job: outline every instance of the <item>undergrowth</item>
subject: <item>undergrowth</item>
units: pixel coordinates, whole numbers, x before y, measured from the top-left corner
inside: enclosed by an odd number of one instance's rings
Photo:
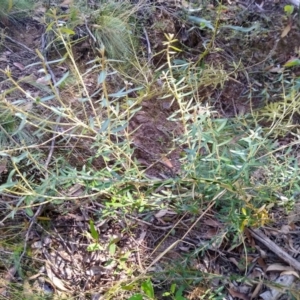
[[[32,10],[33,9],[35,2],[31,0],[1,0],[0,3],[0,24],[7,26],[14,23],[18,23],[19,20],[23,18],[27,15],[28,17],[30,10]]]
[[[269,213],[275,205],[282,205],[287,211],[292,209],[300,189],[298,165],[291,153],[293,145],[278,146],[274,138],[282,135],[293,127],[294,114],[298,114],[298,90],[291,89],[282,95],[282,101],[267,104],[263,109],[230,119],[221,117],[208,102],[199,101],[198,93],[201,88],[221,88],[230,76],[221,66],[195,63],[178,57],[181,50],[174,36],[166,34],[164,49],[165,62],[148,74],[146,59],[139,59],[131,22],[136,22],[123,6],[116,7],[114,2],[109,2],[93,14],[93,33],[97,41],[96,57],[87,62],[87,70],[82,72],[74,58],[72,47],[75,23],[62,25],[61,21],[54,10],[47,15],[51,20],[47,28],[56,43],[62,45],[66,54],[58,60],[48,61],[42,53],[38,52],[42,77],[40,82],[46,82],[47,89],[39,90],[39,96],[29,93],[23,83],[23,79],[14,79],[9,68],[1,71],[12,86],[1,94],[0,135],[2,167],[0,192],[18,200],[6,204],[2,203],[1,224],[17,219],[23,213],[30,221],[41,206],[57,210],[65,203],[74,201],[79,197],[70,195],[66,192],[75,185],[81,186],[81,206],[100,199],[103,206],[101,218],[117,219],[142,214],[149,216],[153,211],[170,210],[181,216],[189,216],[194,220],[192,225],[180,239],[184,239],[207,211],[213,211],[217,219],[224,225],[222,233],[213,240],[197,247],[181,261],[174,261],[158,272],[160,263],[177,242],[156,256],[156,247],[152,251],[145,270],[136,269],[137,276],[116,283],[105,292],[105,299],[158,299],[153,284],[163,285],[163,296],[175,299],[184,299],[184,291],[200,284],[208,287],[214,276],[193,268],[193,262],[211,245],[230,238],[236,245],[243,244],[243,233],[245,226],[259,227],[273,221]],[[170,98],[178,107],[168,119],[182,127],[182,135],[172,137],[175,147],[180,149],[180,171],[162,179],[152,179],[134,156],[133,132],[129,130],[129,122],[141,108],[141,104],[151,95],[157,76],[160,84],[161,98]],[[69,69],[59,78],[54,78],[48,66],[56,63],[69,65]],[[13,251],[22,268],[22,248],[30,257],[30,252],[19,237]],[[212,299],[220,299],[224,290],[207,290]],[[117,87],[110,83],[116,78],[122,78]],[[163,240],[176,231],[175,223]],[[8,242],[9,236],[7,232],[0,246]],[[128,73],[128,65],[132,67],[137,76]],[[88,78],[92,78],[95,90],[90,88]],[[291,133],[299,139],[299,134],[296,129]]]

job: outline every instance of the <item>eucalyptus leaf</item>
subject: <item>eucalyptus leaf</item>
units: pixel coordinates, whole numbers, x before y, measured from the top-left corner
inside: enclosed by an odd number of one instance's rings
[[[259,28],[260,24],[258,22],[253,25],[254,26],[249,27],[245,27],[229,25],[224,25],[220,27],[222,28],[226,28],[246,33],[250,32]]]
[[[55,95],[48,95],[50,96],[46,96],[40,99],[39,99],[38,103],[40,101],[41,102],[45,102],[51,100],[55,98]]]
[[[27,152],[23,152],[22,154],[16,157],[13,157],[11,158],[13,162],[17,164],[29,155],[28,154]]]
[[[284,67],[288,67],[299,66],[300,64],[300,59],[293,59],[289,60],[286,64],[285,62]]]
[[[16,131],[12,133],[12,136],[20,132],[24,127],[26,123],[26,116],[24,114],[20,113],[16,113],[15,115],[21,119],[21,122],[18,127]]]
[[[189,21],[190,21],[199,26],[202,28],[205,28],[206,27],[214,31],[215,29],[213,25],[210,23],[212,22],[205,19],[193,16],[188,16]]]
[[[104,82],[106,78],[107,74],[108,73],[104,70],[102,71],[101,71],[98,77],[97,83],[100,84]]]
[[[2,192],[6,190],[7,189],[9,189],[13,187],[18,183],[16,182],[9,181],[11,182],[7,182],[5,183],[0,185],[0,192]]]
[[[129,93],[143,89],[143,87],[136,87],[138,88],[128,89],[130,90],[125,90],[124,88],[118,92],[116,93],[109,94],[110,97],[123,97],[129,94]]]
[[[66,79],[69,75],[69,71],[65,73],[62,77],[54,86],[57,87],[61,85]]]
[[[99,131],[99,133],[106,131],[106,130],[108,127],[110,123],[110,119],[106,119],[101,125],[101,127]]]

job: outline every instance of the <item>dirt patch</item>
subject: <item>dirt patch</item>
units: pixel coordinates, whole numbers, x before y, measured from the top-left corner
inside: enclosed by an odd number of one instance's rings
[[[122,221],[118,222],[108,219],[104,222],[96,222],[94,226],[99,233],[99,238],[92,239],[89,222],[89,220],[94,217],[90,216],[90,211],[85,211],[75,211],[63,215],[57,216],[51,226],[55,231],[48,232],[43,229],[45,226],[36,228],[37,233],[32,244],[33,253],[34,257],[42,259],[46,261],[46,271],[43,266],[40,271],[40,275],[33,280],[33,289],[37,292],[45,292],[46,287],[44,283],[47,277],[51,279],[50,289],[54,290],[59,289],[62,296],[65,292],[68,295],[73,294],[78,299],[87,299],[88,295],[95,297],[106,292],[115,281],[122,281],[128,278],[129,273],[136,271],[131,267],[138,264],[137,257],[135,254],[136,241],[138,237],[131,233],[130,227]],[[123,232],[126,228],[127,233]]]
[[[35,49],[39,49],[41,41],[41,36],[44,30],[44,26],[30,19],[27,19],[13,26],[12,25],[7,29],[5,29],[5,33],[7,37],[5,43],[1,45],[2,51],[0,62],[0,69],[5,70],[8,66],[12,74],[13,78],[17,80],[26,76],[37,75],[38,68],[36,66],[25,69],[25,67],[33,63],[40,61],[36,54]],[[4,88],[6,86],[3,86],[4,82],[2,82],[1,88]],[[4,80],[3,74],[0,75]]]
[[[176,109],[176,105],[172,103],[172,99],[160,99],[158,95],[156,98],[152,98],[143,102],[141,110],[133,117],[129,124],[129,128],[133,139],[133,144],[136,149],[134,155],[140,163],[146,167],[146,174],[158,178],[164,178],[173,177],[180,169],[180,159],[181,148],[173,141],[176,136],[179,136],[182,131],[180,123],[168,120],[170,116]]]

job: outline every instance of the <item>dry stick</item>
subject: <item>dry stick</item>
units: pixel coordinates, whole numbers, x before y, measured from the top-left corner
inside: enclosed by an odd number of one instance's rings
[[[147,44],[148,57],[148,61],[150,64],[152,57],[151,45],[150,43],[147,31],[146,30],[144,26],[143,29],[143,30]]]
[[[96,44],[97,40],[90,30],[88,26],[86,18],[85,19],[85,26],[90,36]]]
[[[58,116],[57,123],[55,126],[53,135],[53,139],[52,139],[49,153],[47,159],[45,163],[45,168],[47,169],[51,159],[54,149],[56,138],[56,134],[58,127],[58,123],[60,122],[61,116]],[[55,76],[52,70],[49,65],[48,61],[47,60],[45,55],[44,57],[44,61],[48,71],[50,73],[52,81],[53,81],[55,90],[58,97],[60,95],[59,91],[56,85],[57,83]],[[48,173],[46,173],[46,177],[48,177]]]
[[[30,222],[26,235],[25,234],[24,248],[19,260],[21,262],[22,259],[25,254],[27,249],[27,245],[29,238],[30,233],[33,226],[36,222],[36,220],[40,214],[42,210],[43,204],[41,204],[31,219]],[[46,180],[48,178],[48,174],[47,169],[54,151],[55,144],[56,138],[56,132],[58,128],[58,124],[56,124],[54,131],[53,136],[50,147],[50,150],[47,159],[45,163],[45,167],[46,171],[45,178]],[[51,76],[52,80],[54,84],[54,87],[58,96],[59,96],[59,91],[56,85],[57,82],[55,76],[50,67],[45,56],[44,57],[44,62],[47,68],[47,69]],[[58,116],[57,123],[59,123],[61,116]]]
[[[228,190],[224,189],[213,198],[208,205],[206,209],[197,219],[182,237],[182,238],[178,240],[171,245],[162,253],[157,256],[153,261],[144,271],[145,274],[154,264],[155,264],[167,253],[174,248],[177,244],[185,239],[190,232],[196,225],[207,213],[215,204],[217,199],[224,195],[227,191]]]
[[[183,241],[189,233],[203,217],[215,204],[215,200],[212,200],[210,204],[207,208],[197,219],[194,223],[189,229],[183,236],[183,237],[175,242],[171,245],[164,251],[156,257],[146,269],[144,269],[144,273],[145,273],[155,264],[167,253],[175,247],[178,243]]]
[[[249,231],[251,235],[279,257],[291,266],[295,268],[296,270],[300,271],[300,262],[296,260],[289,255],[285,252],[265,235],[264,235],[262,231],[258,229],[250,229],[249,227]]]
[[[5,38],[6,39],[7,39],[16,44],[22,47],[31,53],[35,53],[34,51],[23,44],[13,39],[6,35]]]

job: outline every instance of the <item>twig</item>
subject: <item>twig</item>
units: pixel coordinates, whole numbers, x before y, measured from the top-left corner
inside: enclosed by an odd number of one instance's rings
[[[215,204],[215,199],[223,192],[221,192],[212,200],[206,209],[197,219],[182,237],[183,238],[179,239],[172,244],[155,258],[145,270],[146,273],[153,265],[154,265],[167,253],[175,247],[176,245],[184,240],[190,232],[206,214]],[[178,223],[174,225],[174,229],[178,224],[180,222],[176,222]],[[154,250],[150,255],[150,256],[154,253],[155,249]]]
[[[13,39],[6,35],[5,38],[18,45],[22,47],[31,53],[35,54],[35,52],[31,49],[29,48],[25,45]]]
[[[293,258],[288,254],[281,248],[278,246],[265,235],[264,235],[262,231],[258,229],[250,229],[249,227],[249,231],[252,236],[264,245],[270,250],[287,263],[298,271],[300,271],[300,262],[299,262]]]
[[[157,226],[151,223],[140,219],[136,217],[132,216],[128,214],[127,213],[126,217],[137,222],[141,224],[146,225],[153,228],[161,230],[168,230],[172,228],[173,228],[174,225],[173,224],[166,226]],[[106,206],[96,202],[95,201],[95,205],[104,209],[108,208]],[[122,214],[120,212],[116,211],[114,213],[121,216]]]
[[[36,220],[42,211],[43,205],[42,203],[38,208],[34,215],[31,219],[30,222],[25,238],[24,244],[24,248],[19,260],[20,261],[21,261],[26,252],[30,233],[34,224],[36,223]],[[47,169],[54,151],[55,144],[56,138],[56,133],[58,126],[56,123],[55,128],[53,133],[53,137],[51,142],[50,149],[47,159],[44,166],[46,171],[45,178],[48,178],[48,174]],[[55,76],[50,67],[45,56],[44,55],[43,59],[49,73],[50,73],[54,86],[54,87],[58,97],[59,95],[59,91],[57,87],[56,86],[56,81],[57,83]],[[57,123],[59,123],[61,116],[58,116]]]
[[[85,26],[89,34],[96,44],[97,40],[90,30],[88,26],[86,18],[85,19]]]
[[[27,248],[27,244],[29,239],[29,235],[31,231],[32,227],[40,213],[43,206],[41,204],[39,207],[32,218],[31,218],[29,226],[27,232],[25,236],[24,247],[22,254],[20,256],[19,261],[21,262],[22,259],[26,252]]]
[[[149,64],[152,58],[151,44],[150,43],[148,34],[144,26],[143,29],[143,30],[147,44],[148,60]]]
[[[57,120],[57,124],[56,124],[54,129],[53,136],[50,147],[50,150],[47,159],[45,163],[45,169],[47,169],[54,151],[55,144],[57,131],[58,127],[58,124],[61,118],[61,116],[59,116]],[[47,60],[46,55],[43,55],[44,62],[54,84],[54,88],[58,97],[60,97],[59,89],[58,89],[56,85],[57,83],[56,78]],[[46,173],[46,177],[48,177],[48,173]]]

